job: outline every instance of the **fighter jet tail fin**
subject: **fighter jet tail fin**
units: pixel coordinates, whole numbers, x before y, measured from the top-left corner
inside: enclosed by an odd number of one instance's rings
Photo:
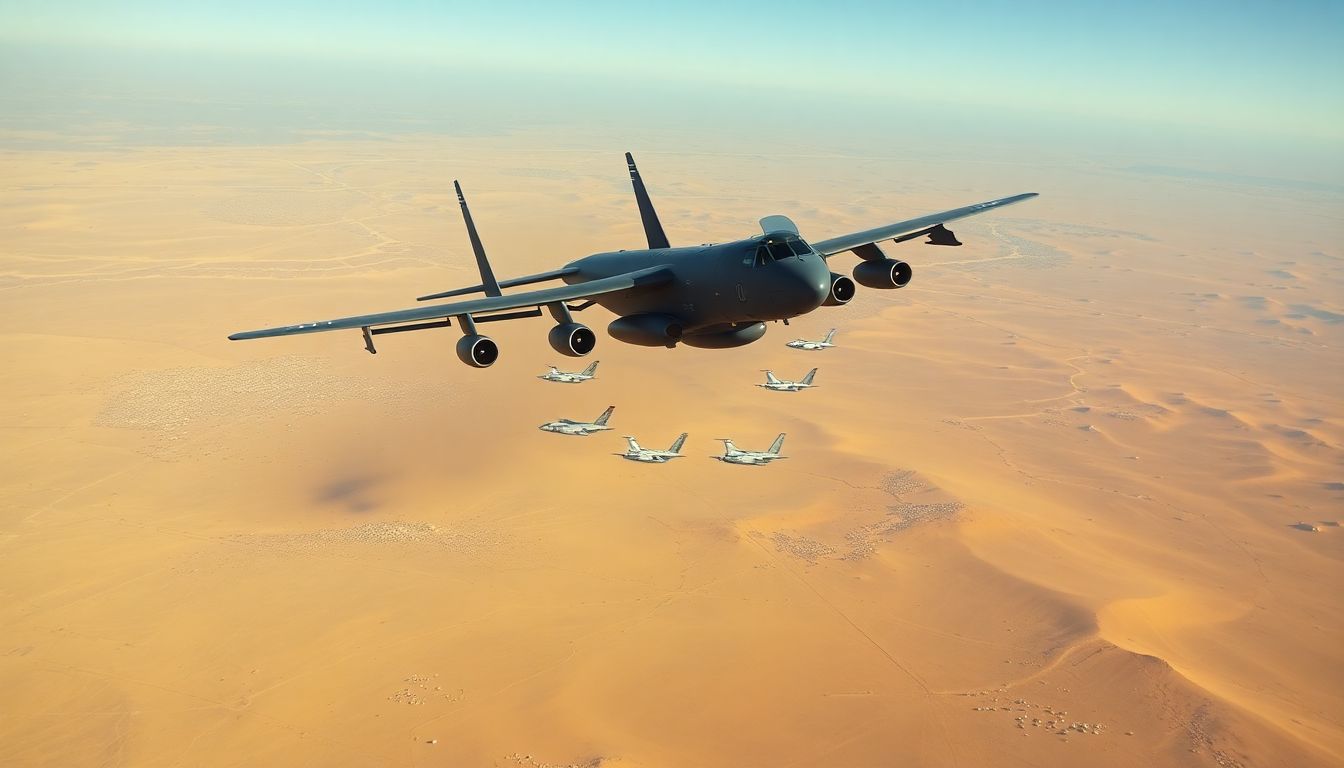
[[[630,436],[626,436],[625,439],[627,440],[630,452],[634,453],[638,453],[642,450],[634,437]]]
[[[833,343],[833,339],[836,332],[836,329],[833,328],[829,330],[824,339],[824,343]]]
[[[725,444],[725,455],[733,455],[741,453],[740,449],[738,449],[730,439],[719,438],[719,440]]]
[[[597,368],[599,361],[595,361],[585,368],[581,373],[581,375],[588,376],[593,376]]]
[[[786,434],[787,433],[780,433],[770,447],[768,453],[776,455],[780,453]]]
[[[610,405],[605,410],[595,421],[594,423],[600,426],[605,426],[607,423],[614,410],[614,405]]]
[[[661,249],[670,248],[670,244],[666,236],[632,156],[628,151],[625,156],[638,207],[650,249]]]
[[[680,453],[681,450],[687,438],[688,433],[681,433],[668,449],[670,453]]]
[[[807,373],[800,383],[804,385],[812,385],[814,377],[818,369],[814,368]]]
[[[767,383],[772,384],[776,384],[781,383],[779,379],[769,370],[765,370],[766,378]]]
[[[459,183],[455,179],[454,186],[464,219],[481,278],[483,291],[486,296],[497,297],[503,295],[489,263],[466,202]]]

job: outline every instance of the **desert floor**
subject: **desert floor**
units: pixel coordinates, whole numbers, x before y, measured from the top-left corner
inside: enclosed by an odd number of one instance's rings
[[[544,319],[491,325],[503,358],[488,371],[455,360],[456,329],[384,336],[370,357],[357,331],[228,343],[233,331],[411,306],[416,295],[476,282],[450,180],[460,178],[497,273],[512,276],[643,241],[619,147],[537,151],[538,138],[523,135],[213,148],[9,152],[0,156],[0,467],[0,762],[5,765],[804,766],[1323,766],[1344,763],[1344,389],[1344,276],[1339,191],[1097,164],[976,163],[947,158],[635,153],[674,244],[750,236],[760,215],[787,213],[814,239],[1027,190],[1041,198],[952,226],[965,247],[889,246],[915,267],[912,285],[813,313],[741,350],[643,349],[611,341],[601,307],[578,316],[599,331],[598,379],[577,387],[537,381],[547,363],[581,369],[548,349]],[[715,463],[719,436],[759,450],[782,430],[788,459],[763,468]],[[662,466],[621,461],[624,433],[661,448],[687,430],[686,457]],[[537,431],[544,420],[594,417],[614,403],[613,431],[581,439]],[[816,365],[818,388],[788,395],[755,388],[764,367],[792,379]],[[833,327],[840,347],[813,354],[782,346]]]

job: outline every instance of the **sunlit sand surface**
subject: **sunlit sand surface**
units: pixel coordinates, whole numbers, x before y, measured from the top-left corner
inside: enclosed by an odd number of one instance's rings
[[[1344,762],[1344,529],[1343,278],[1339,195],[1092,169],[885,158],[635,154],[673,244],[746,237],[764,214],[787,213],[814,239],[1027,190],[1040,199],[953,226],[964,247],[889,246],[916,269],[910,287],[815,312],[739,351],[643,349],[613,342],[600,307],[578,316],[600,331],[598,378],[578,387],[537,381],[549,362],[580,370],[548,349],[542,319],[489,326],[503,353],[495,368],[472,371],[455,360],[456,329],[379,337],[379,355],[366,355],[358,331],[231,344],[234,331],[414,305],[412,297],[476,281],[450,182],[460,178],[497,273],[514,276],[643,241],[620,151],[540,151],[527,137],[244,148],[10,153],[1,159],[0,345],[0,458],[0,763],[7,765],[485,765],[519,767],[999,765],[1328,766]],[[787,460],[756,468],[714,463],[721,436],[758,450],[783,430]],[[659,466],[620,461],[624,433],[659,448],[684,430],[687,458]],[[575,439],[536,430],[552,418],[592,419],[611,403],[613,432]],[[797,375],[816,365],[818,388],[788,396],[760,391],[759,369]],[[818,338],[833,326],[839,347],[817,353],[785,349],[790,338]]]

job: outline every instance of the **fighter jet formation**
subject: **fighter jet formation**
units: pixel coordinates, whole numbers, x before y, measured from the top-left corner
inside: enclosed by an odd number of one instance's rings
[[[787,381],[779,379],[768,369],[764,371],[766,375],[766,383],[755,385],[773,391],[795,392],[812,387],[814,378],[818,369],[813,367],[800,381]]]

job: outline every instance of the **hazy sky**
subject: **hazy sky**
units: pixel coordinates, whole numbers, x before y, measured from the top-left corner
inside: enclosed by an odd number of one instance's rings
[[[689,126],[735,106],[779,111],[759,119],[776,123],[790,113],[818,126],[877,116],[930,115],[983,132],[994,126],[1047,125],[1074,134],[1085,124],[1121,140],[1136,125],[1147,131],[1173,130],[1191,142],[1206,136],[1285,144],[1305,141],[1338,158],[1344,139],[1344,5],[1338,2],[983,2],[966,4],[878,2],[709,2],[694,0],[665,4],[617,2],[252,2],[9,0],[0,7],[0,98],[35,98],[49,109],[79,77],[100,78],[109,95],[189,93],[198,100],[264,91],[277,99],[322,102],[344,85],[364,90],[363,103],[413,105],[471,93],[497,108],[489,119],[507,124],[511,113],[499,105],[527,101],[538,111],[563,111],[568,100],[600,115],[635,110],[648,119],[670,111]],[[351,104],[341,127],[353,128],[358,106]],[[10,106],[21,111],[30,103],[21,99]]]

